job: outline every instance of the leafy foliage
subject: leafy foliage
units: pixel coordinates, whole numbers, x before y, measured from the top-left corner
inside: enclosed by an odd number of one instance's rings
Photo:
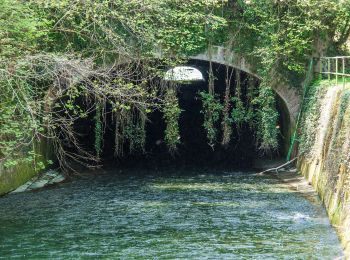
[[[147,112],[155,108],[157,95],[155,78],[162,76],[163,68],[177,63],[174,54],[188,54],[200,51],[206,46],[208,37],[212,37],[226,26],[226,20],[219,15],[217,9],[222,6],[223,1],[157,1],[153,0],[141,1],[91,1],[45,0],[22,1],[0,0],[1,7],[0,12],[0,81],[1,85],[0,114],[1,130],[0,161],[13,165],[16,157],[32,160],[34,142],[47,138],[51,140],[62,168],[68,169],[67,161],[73,159],[82,163],[88,161],[98,161],[101,150],[101,127],[104,116],[100,112],[99,106],[95,106],[93,100],[102,100],[113,107],[113,113],[118,114],[122,111],[133,111],[119,118],[116,134],[116,146],[120,147],[129,139],[130,150],[144,145],[145,134],[144,127]],[[89,114],[95,115],[95,148],[96,156],[81,146],[74,131],[74,121],[83,118],[88,118]],[[175,144],[174,139],[177,133],[171,130],[167,133],[169,143]],[[154,56],[161,49],[162,59],[157,60]],[[65,149],[67,145],[78,151],[74,153]],[[211,36],[206,34],[207,27],[210,27]],[[81,107],[78,101],[84,100],[85,106]],[[181,112],[175,111],[175,117]]]
[[[16,105],[7,101],[6,106],[1,107],[0,120],[0,156],[7,159],[4,165],[6,167],[16,166],[16,165],[23,160],[17,160],[14,158],[24,157],[23,161],[32,162],[34,161],[35,152],[32,146],[28,146],[26,150],[17,150],[18,146],[25,144],[32,138],[34,127],[30,124],[30,120],[27,115],[22,113],[17,109]]]
[[[144,145],[146,112],[155,109],[159,96],[157,85],[165,67],[173,66],[181,61],[179,57],[200,52],[209,45],[218,44],[228,40],[234,49],[248,58],[254,59],[260,68],[261,84],[258,96],[251,100],[260,110],[257,117],[253,116],[252,107],[244,111],[241,99],[232,99],[232,120],[239,124],[252,118],[258,121],[258,140],[262,149],[275,149],[277,132],[275,127],[277,118],[270,79],[272,70],[302,77],[305,61],[312,53],[317,39],[321,38],[328,42],[333,42],[335,50],[339,51],[350,34],[350,5],[348,1],[319,1],[315,0],[293,1],[252,0],[248,1],[194,0],[182,1],[160,0],[103,0],[99,1],[41,0],[22,1],[18,0],[0,0],[0,162],[13,167],[21,159],[35,162],[36,152],[35,143],[47,138],[51,141],[62,167],[67,167],[66,160],[97,161],[101,151],[101,128],[104,116],[93,100],[102,100],[110,105],[118,123],[116,127],[116,140],[117,154],[121,151],[125,141],[130,140],[130,150]],[[200,95],[203,102],[204,126],[207,132],[209,144],[214,147],[217,137],[217,126],[223,107],[213,91],[209,94],[202,91]],[[170,92],[165,95],[165,118],[167,122],[166,141],[171,151],[179,144],[178,120],[181,112],[175,94]],[[77,119],[86,118],[95,115],[96,156],[83,148],[79,143],[73,126]],[[72,146],[79,152],[73,154],[65,149],[66,144]],[[78,100],[83,100],[85,107],[80,105]],[[226,32],[231,31],[235,37]]]
[[[275,94],[272,89],[268,86],[261,85],[259,89],[259,95],[255,101],[259,105],[258,118],[257,140],[259,145],[259,149],[263,151],[272,151],[278,149],[278,128],[277,130],[278,113],[276,109],[275,98]]]
[[[299,149],[301,155],[309,155],[313,154],[312,147],[315,141],[320,115],[321,107],[321,103],[324,95],[326,91],[326,87],[329,85],[321,81],[316,81],[310,85],[306,92],[304,104],[302,113],[302,117],[300,127],[302,129],[299,142]]]
[[[232,18],[238,23],[231,23],[232,29],[236,34],[234,41],[234,47],[238,52],[243,53],[257,61],[261,67],[266,67],[269,69],[274,69],[284,74],[288,73],[303,74],[307,60],[315,50],[318,39],[327,44],[332,42],[339,43],[340,38],[348,38],[350,31],[350,5],[348,1],[321,1],[317,0],[295,1],[291,0],[283,1],[261,0],[252,0],[250,1],[237,1],[233,6],[234,13]]]
[[[44,46],[44,43],[48,40],[47,36],[50,23],[48,19],[35,9],[31,8],[30,2],[7,0],[0,0],[0,59],[14,59],[19,56],[38,52],[39,48]]]
[[[218,37],[216,33],[226,26],[226,20],[217,14],[217,10],[224,2],[216,0],[212,1],[200,0],[179,1],[165,0],[160,1],[152,0],[141,1],[135,0],[126,1],[122,0],[112,0],[96,1],[92,0],[82,1],[54,0],[50,1],[42,0],[33,1],[37,9],[49,14],[51,20],[55,21],[52,30],[52,36],[59,44],[53,48],[60,50],[71,50],[109,60],[111,56],[117,57],[122,55],[134,60],[136,55],[145,55],[152,56],[155,49],[161,48],[163,53],[172,53],[190,54],[206,48],[207,40],[205,25],[209,26],[214,35]]]
[[[102,108],[101,103],[97,102],[96,107],[95,115],[94,119],[95,123],[95,142],[94,146],[97,158],[100,158],[102,150],[103,140],[103,134],[102,115]]]
[[[177,147],[180,143],[179,119],[182,111],[179,106],[178,100],[175,88],[171,87],[166,90],[163,106],[163,117],[166,123],[165,136],[164,140],[168,147],[170,153],[173,154],[177,149]]]
[[[217,127],[223,108],[223,106],[218,98],[215,94],[211,94],[206,92],[199,92],[199,95],[202,101],[202,110],[201,112],[204,116],[204,121],[203,125],[207,133],[208,144],[213,148],[216,143],[217,139],[218,132]]]
[[[231,99],[233,106],[231,113],[231,117],[233,122],[238,126],[241,126],[242,124],[242,123],[246,122],[246,110],[243,103],[241,99],[237,97],[232,97]]]

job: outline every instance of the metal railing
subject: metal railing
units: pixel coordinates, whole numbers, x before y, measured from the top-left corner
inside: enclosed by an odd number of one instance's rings
[[[319,58],[319,71],[321,79],[323,78],[323,75],[326,75],[329,81],[331,81],[331,79],[335,77],[336,85],[338,85],[339,79],[341,77],[343,85],[345,86],[347,76],[348,77],[350,78],[350,56],[337,56],[335,57],[323,57]]]
[[[329,57],[311,58],[309,66],[306,74],[306,78],[303,84],[303,93],[302,100],[299,111],[295,127],[294,132],[291,137],[291,141],[287,156],[287,162],[291,160],[291,157],[294,149],[294,145],[297,139],[297,132],[299,124],[301,118],[301,114],[303,110],[303,106],[307,91],[307,90],[315,72],[319,74],[321,80],[325,74],[330,82],[335,75],[336,85],[338,85],[339,77],[341,77],[343,82],[343,87],[345,87],[346,81],[346,77],[350,77],[350,56],[337,56],[335,57]],[[318,62],[318,65],[315,63]]]

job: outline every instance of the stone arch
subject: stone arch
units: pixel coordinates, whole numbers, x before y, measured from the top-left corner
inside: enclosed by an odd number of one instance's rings
[[[236,69],[238,69],[251,75],[258,79],[262,79],[261,78],[256,71],[256,68],[246,60],[243,56],[236,53],[223,46],[212,46],[211,48],[200,54],[189,57],[195,60],[210,61],[224,65],[227,65]],[[293,129],[296,123],[296,122],[300,107],[301,97],[300,93],[294,88],[284,81],[276,74],[271,76],[273,77],[272,83],[272,87],[281,100],[283,101],[289,115],[290,125]]]
[[[198,54],[189,58],[196,60],[211,61],[220,64],[227,65],[245,72],[257,78],[259,78],[258,74],[256,73],[254,69],[246,60],[243,56],[233,52],[227,48],[226,48],[222,46],[212,46],[211,49],[208,49],[203,53]]]

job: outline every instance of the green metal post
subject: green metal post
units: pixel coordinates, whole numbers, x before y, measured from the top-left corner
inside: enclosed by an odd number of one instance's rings
[[[342,70],[343,76],[342,74],[343,84],[343,90],[345,87],[345,59],[343,56],[342,61]]]
[[[330,75],[331,77],[330,70],[330,66],[331,68],[330,63],[330,58],[328,58],[328,72],[327,70],[328,75],[328,79],[330,82]]]
[[[338,58],[336,58],[336,87],[338,84]]]

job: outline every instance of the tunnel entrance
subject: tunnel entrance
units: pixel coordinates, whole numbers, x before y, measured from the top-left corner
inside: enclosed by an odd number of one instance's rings
[[[174,164],[184,166],[188,165],[239,168],[246,169],[252,167],[256,159],[261,159],[265,157],[272,158],[285,156],[286,152],[285,144],[288,138],[289,124],[289,117],[282,100],[277,97],[276,105],[279,112],[279,119],[276,127],[280,129],[280,133],[278,137],[279,149],[269,154],[262,154],[257,148],[255,137],[255,130],[249,124],[245,123],[238,127],[233,124],[228,146],[220,144],[223,138],[222,119],[215,125],[218,130],[217,143],[214,148],[208,145],[206,131],[203,125],[204,121],[202,101],[199,96],[199,92],[208,90],[208,74],[209,62],[196,60],[190,60],[186,65],[194,67],[203,73],[204,80],[188,82],[176,86],[179,105],[182,111],[179,119],[180,143],[177,151],[171,155],[164,140],[166,126],[163,113],[158,109],[149,114],[146,124],[145,150],[138,149],[129,154],[126,146],[124,156],[114,157],[115,141],[115,131],[116,123],[112,116],[111,108],[107,106],[106,121],[104,128],[103,143],[101,157],[102,164],[106,165],[116,164],[127,167],[134,166],[150,167],[170,165]],[[75,126],[77,132],[81,133],[81,142],[93,152],[94,140],[94,122],[92,116],[81,120]],[[215,94],[224,102],[227,74],[227,67],[220,64],[213,63],[213,70],[215,78]],[[239,72],[241,88],[241,99],[246,106],[249,98],[248,87],[257,90],[260,82],[243,72]],[[237,79],[237,73],[232,73],[230,92],[231,96],[235,96],[235,87]],[[230,72],[235,72],[232,67]]]

